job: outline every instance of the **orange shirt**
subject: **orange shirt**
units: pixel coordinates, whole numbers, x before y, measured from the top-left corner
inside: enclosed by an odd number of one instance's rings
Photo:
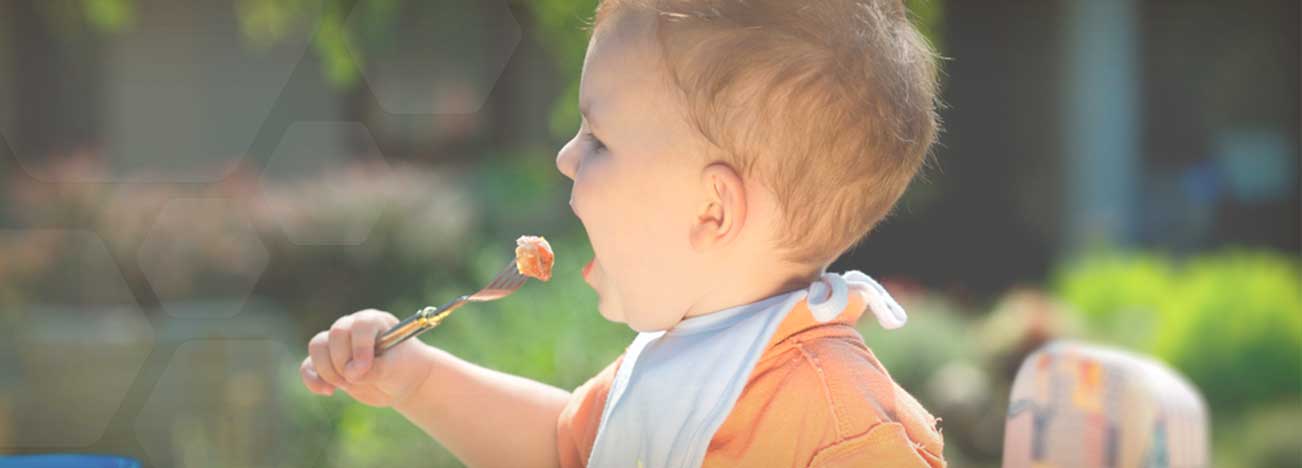
[[[896,383],[864,343],[853,325],[866,309],[862,298],[852,294],[847,309],[832,321],[817,323],[804,301],[799,302],[779,326],[749,378],[731,413],[714,435],[702,465],[706,467],[790,466],[795,467],[944,467],[942,438],[934,417]],[[576,390],[558,420],[557,439],[562,468],[585,467],[594,444],[606,398],[621,359],[617,360]]]

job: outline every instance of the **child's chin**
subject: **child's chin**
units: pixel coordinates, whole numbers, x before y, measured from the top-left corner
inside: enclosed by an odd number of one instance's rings
[[[619,322],[624,323],[634,330],[640,333],[649,333],[663,331],[672,327],[672,324],[666,324],[659,317],[638,315],[628,316],[626,313]]]
[[[612,322],[619,323],[627,323],[622,312],[618,307],[608,303],[598,291],[598,297],[597,308],[600,314],[606,319]]]

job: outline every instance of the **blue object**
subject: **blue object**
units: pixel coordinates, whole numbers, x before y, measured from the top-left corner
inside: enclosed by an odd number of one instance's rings
[[[0,468],[140,468],[140,464],[137,460],[118,456],[102,455],[66,454],[47,455],[0,456]]]

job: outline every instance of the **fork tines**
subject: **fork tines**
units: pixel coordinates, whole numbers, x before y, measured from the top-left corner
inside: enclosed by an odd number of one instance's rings
[[[510,294],[517,290],[526,282],[528,278],[521,274],[518,270],[515,260],[513,258],[506,267],[486,286],[478,292],[471,296],[470,300],[492,300],[500,298]]]

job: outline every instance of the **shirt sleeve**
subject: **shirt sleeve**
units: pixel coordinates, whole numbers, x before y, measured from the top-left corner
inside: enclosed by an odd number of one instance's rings
[[[561,468],[580,468],[585,467],[594,444],[607,396],[619,364],[622,360],[622,355],[592,378],[574,390],[569,401],[558,418],[557,425],[557,445],[560,464]]]

